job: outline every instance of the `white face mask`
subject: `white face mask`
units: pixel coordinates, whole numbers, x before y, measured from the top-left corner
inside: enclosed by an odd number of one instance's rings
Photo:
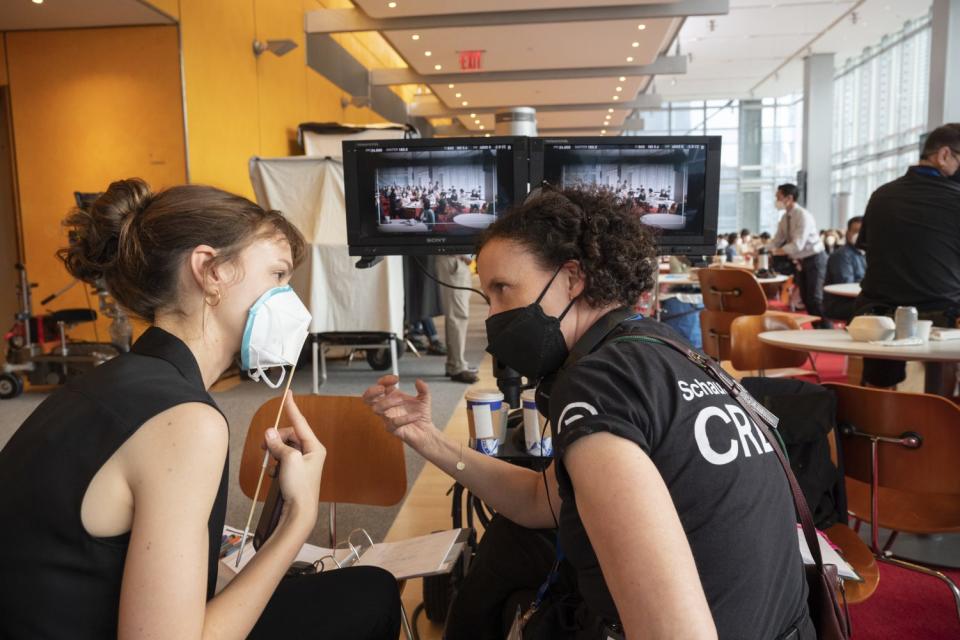
[[[273,389],[278,388],[283,381],[286,373],[283,368],[279,378],[275,383],[266,376],[265,369],[296,364],[308,333],[312,317],[295,292],[289,285],[270,289],[261,296],[250,309],[241,344],[241,365],[253,380],[261,380]]]

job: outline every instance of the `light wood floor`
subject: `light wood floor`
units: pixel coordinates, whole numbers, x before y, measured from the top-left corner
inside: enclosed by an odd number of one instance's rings
[[[405,502],[385,539],[389,541],[411,537],[451,528],[451,498],[445,494],[453,484],[453,479],[428,462],[409,492]],[[449,436],[467,441],[468,431],[465,400],[461,400],[445,430]],[[408,614],[412,615],[415,607],[422,602],[422,579],[408,581],[403,593],[402,599]],[[424,613],[419,616],[418,630],[421,640],[440,640],[443,627],[429,621]],[[487,355],[480,364],[480,380],[474,387],[496,389],[496,381],[492,374],[491,358]]]

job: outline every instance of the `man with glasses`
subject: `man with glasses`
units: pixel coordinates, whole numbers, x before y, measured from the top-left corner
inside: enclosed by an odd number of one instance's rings
[[[960,312],[960,123],[950,123],[933,130],[924,139],[918,164],[910,167],[905,175],[878,188],[872,195],[866,208],[862,227],[857,240],[857,247],[866,251],[867,268],[856,304],[857,314],[893,314],[897,306],[915,306],[921,318],[933,320],[935,326],[954,327]],[[866,359],[864,363],[863,381],[874,386],[893,387],[905,378],[904,362]],[[950,381],[943,381],[943,387],[947,390]]]

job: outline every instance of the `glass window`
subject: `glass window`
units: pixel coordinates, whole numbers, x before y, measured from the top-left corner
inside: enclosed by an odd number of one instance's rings
[[[884,37],[876,46],[865,49],[862,54],[847,61],[836,71],[834,85],[834,127],[832,165],[834,203],[840,200],[839,194],[850,194],[848,216],[861,215],[872,192],[879,186],[896,178],[917,160],[919,137],[926,130],[927,98],[929,86],[930,15],[906,23],[901,31]]]

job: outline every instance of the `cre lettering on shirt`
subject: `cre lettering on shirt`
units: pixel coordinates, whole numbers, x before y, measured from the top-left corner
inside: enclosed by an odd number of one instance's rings
[[[772,452],[772,447],[757,427],[748,417],[740,406],[733,404],[726,404],[721,408],[717,406],[709,406],[702,409],[697,416],[694,426],[694,436],[701,455],[711,464],[722,466],[734,461],[742,453],[745,458],[751,457],[755,451],[758,456]],[[712,429],[723,429],[730,434],[729,446],[722,452],[712,446],[707,430]]]
[[[699,398],[711,395],[725,395],[726,393],[718,384],[708,381],[695,380],[689,383],[678,379],[677,383],[683,395],[684,400],[689,401],[695,398]]]

